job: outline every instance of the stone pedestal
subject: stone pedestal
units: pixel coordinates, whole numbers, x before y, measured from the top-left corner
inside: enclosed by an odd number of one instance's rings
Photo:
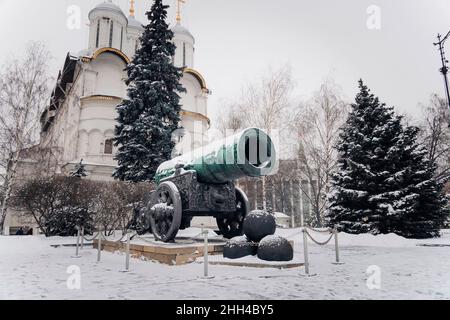
[[[161,263],[169,265],[181,265],[195,262],[196,259],[204,256],[204,246],[203,242],[183,241],[181,239],[179,243],[165,244],[167,243],[137,240],[130,243],[130,255],[134,258],[144,258]],[[102,250],[109,252],[125,252],[126,248],[126,243],[101,240]],[[221,255],[223,252],[223,248],[225,243],[221,242],[211,243],[208,247],[208,255]],[[94,240],[93,243],[94,249],[98,249],[98,240]]]

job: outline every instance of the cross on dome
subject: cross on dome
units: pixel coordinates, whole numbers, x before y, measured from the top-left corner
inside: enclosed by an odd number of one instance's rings
[[[130,7],[129,14],[131,17],[135,17],[135,10],[134,6],[135,4],[135,0],[130,0]]]
[[[182,2],[184,5],[186,2],[186,0],[176,0],[177,2],[177,13],[176,20],[178,24],[181,22],[181,6]]]

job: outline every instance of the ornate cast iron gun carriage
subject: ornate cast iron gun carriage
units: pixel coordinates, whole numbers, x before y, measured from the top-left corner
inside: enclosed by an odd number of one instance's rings
[[[255,128],[250,128],[223,140],[214,142],[204,147],[161,164],[155,176],[155,180],[158,186],[156,191],[151,194],[150,200],[139,221],[140,233],[145,233],[151,229],[156,239],[165,242],[173,241],[179,231],[190,227],[193,216],[211,216],[216,218],[219,229],[224,237],[231,238],[243,234],[243,221],[249,211],[249,204],[246,194],[235,185],[234,181],[243,177],[260,177],[268,175],[274,171],[276,163],[276,153],[274,145],[270,137],[262,130]]]

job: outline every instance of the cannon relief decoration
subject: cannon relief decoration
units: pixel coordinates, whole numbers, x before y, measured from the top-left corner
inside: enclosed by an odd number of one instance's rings
[[[243,234],[243,222],[249,211],[249,204],[246,194],[234,184],[237,179],[245,177],[260,177],[270,175],[275,171],[277,163],[276,152],[274,145],[270,137],[262,130],[255,128],[249,128],[237,134],[215,142],[161,164],[156,173],[155,178],[157,185],[156,191],[151,194],[149,202],[139,220],[138,232],[143,233],[151,231],[157,240],[165,242],[172,242],[179,231],[190,227],[191,221],[195,216],[210,216],[215,217],[221,234],[226,238],[232,238]]]

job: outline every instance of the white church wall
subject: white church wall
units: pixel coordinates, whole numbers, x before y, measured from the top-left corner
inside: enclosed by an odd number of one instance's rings
[[[89,151],[89,135],[87,131],[85,130],[80,130],[78,136],[78,155],[77,153],[78,158],[82,159],[82,158],[86,157]]]
[[[122,58],[113,53],[105,52],[89,62],[83,62],[80,79],[76,82],[73,91],[59,111],[54,123],[50,129],[58,147],[63,148],[63,164],[78,162],[82,157],[86,163],[104,164],[108,168],[116,164],[113,158],[118,149],[113,147],[113,154],[105,154],[105,141],[114,137],[117,114],[115,107],[120,103],[120,98],[126,97],[126,85],[124,81],[126,79],[125,64]],[[128,23],[124,15],[114,12],[94,10],[90,16],[91,22],[89,40],[89,49],[93,52],[97,49],[104,47],[110,47],[110,37],[111,25],[109,21],[113,21],[113,30],[112,47],[121,50],[130,58],[134,57],[136,45],[141,31],[132,27],[127,27]],[[198,147],[206,142],[206,133],[208,129],[207,112],[207,94],[203,91],[198,79],[191,74],[185,73],[181,80],[182,85],[187,89],[187,93],[180,94],[182,109],[190,112],[183,114],[181,124],[189,134],[193,146]],[[193,68],[194,64],[194,38],[183,32],[175,32],[174,41],[177,47],[175,58],[175,65]],[[98,21],[100,21],[99,46],[96,45]],[[122,26],[124,30],[122,39]]]
[[[104,141],[104,136],[102,132],[98,129],[94,129],[89,132],[88,153],[88,157],[92,155],[92,156],[101,154],[102,150],[101,151],[101,147]]]
[[[57,150],[62,150],[62,154],[59,155],[61,161],[63,161],[63,157],[68,151],[66,147],[65,140],[66,128],[68,124],[69,120],[68,115],[69,103],[68,99],[61,104],[52,125],[44,136],[41,140],[41,145],[44,147],[51,147]]]
[[[199,91],[199,85],[195,86],[195,82],[191,81],[189,81],[186,76],[182,78],[181,83],[183,87],[188,91],[180,94],[181,100],[180,98],[180,103],[182,106],[183,110],[194,112],[197,112],[196,100],[195,97],[196,95]]]
[[[108,139],[114,138],[114,129],[108,129],[110,130],[106,130],[104,134],[105,138]]]
[[[117,114],[115,108],[126,95],[126,85],[124,81],[126,77],[125,62],[119,57],[112,53],[105,52],[93,60],[80,60],[76,70],[76,80],[66,99],[56,112],[56,116],[47,132],[42,134],[41,145],[47,147],[51,146],[62,150],[59,168],[63,174],[68,174],[82,158],[86,164],[89,175],[88,179],[106,181],[112,181],[111,175],[117,164],[113,157],[118,148],[113,147],[113,154],[105,154],[105,141],[113,137]],[[128,27],[128,20],[124,14],[110,9],[91,10],[90,19],[90,26],[88,50],[83,51],[87,57],[98,49],[112,47],[121,51],[131,59],[135,54],[136,44],[142,32],[132,27]],[[203,116],[207,117],[207,96],[203,91],[197,79],[190,74],[185,74],[181,80],[189,94],[182,94],[181,104],[183,109],[191,112],[182,116],[182,125],[189,134],[193,146],[197,147],[206,141],[206,132],[208,128],[208,121]],[[194,68],[194,39],[182,30],[175,33],[174,42],[177,48],[174,60],[176,66]],[[18,170],[21,170],[20,176],[28,178],[35,168],[37,163],[24,160]],[[8,218],[5,227],[27,225],[14,214]],[[110,44],[111,23],[108,21],[113,21],[113,38]],[[97,46],[97,29],[100,22],[99,38]],[[119,98],[103,97],[97,96],[110,96]]]
[[[105,141],[114,137],[114,130],[116,123],[115,119],[117,118],[116,106],[120,103],[120,99],[110,99],[106,100],[101,98],[88,98],[83,100],[82,105],[79,126],[79,157],[84,159],[88,162],[97,163],[115,164],[113,160],[113,156],[117,150],[113,147],[113,154],[105,154]]]
[[[81,101],[80,99],[82,91],[82,78],[77,78],[76,82],[73,87],[71,94],[66,101],[67,101],[67,107],[65,107],[67,111],[66,118],[67,116],[66,122],[64,140],[63,161],[70,161],[76,158],[77,154],[78,130],[78,126],[80,118],[80,113]]]
[[[126,85],[124,81],[126,77],[126,73],[123,71],[125,67],[125,63],[115,54],[106,52],[97,57],[96,59],[91,62],[91,70],[95,70],[96,73],[95,90],[92,94],[100,95],[117,96],[122,98],[126,96]]]
[[[196,112],[201,114],[205,116],[209,116],[207,114],[207,94],[202,91],[200,93],[195,96],[196,110]]]
[[[126,41],[124,44],[123,49],[122,51],[131,59],[135,54],[137,46],[139,45],[139,40],[141,33],[137,30],[133,28],[128,28],[127,30]]]
[[[87,96],[93,95],[96,90],[96,81],[97,73],[95,70],[91,70],[89,65],[86,65],[83,76],[84,77],[83,82],[83,91],[82,96],[86,97]]]
[[[96,48],[108,47],[109,29],[109,25],[108,20],[101,18],[99,18],[100,23],[99,40],[99,45],[98,47],[94,45],[95,49]],[[98,21],[97,19],[96,23]]]
[[[89,131],[83,129],[79,134],[79,142],[78,140],[79,148],[79,157],[84,159],[88,162],[103,163],[113,164],[113,156],[116,152],[116,148],[113,148],[113,153],[109,154],[105,153],[105,144],[106,140],[114,137],[113,129],[114,125],[111,125],[111,122],[104,120],[99,120],[97,121],[99,129],[92,129]],[[105,130],[104,129],[105,127],[109,127]],[[93,123],[91,120],[91,126]]]
[[[57,150],[61,151],[59,155],[61,162],[69,161],[75,158],[77,151],[76,147],[78,139],[78,126],[80,111],[80,97],[82,93],[83,84],[82,77],[78,77],[78,73],[83,73],[83,72],[78,65],[75,71],[76,76],[74,85],[65,88],[68,95],[65,101],[60,105],[53,123],[48,132],[43,135],[40,143],[45,147],[51,146]]]
[[[184,75],[180,82],[187,92],[180,94],[181,100],[181,105],[183,106],[183,110],[200,113],[206,116],[206,109],[203,105],[199,105],[200,101],[196,98],[203,94],[200,84],[196,78],[190,74],[184,74]]]
[[[109,12],[93,11],[90,16],[90,26],[89,47],[91,50],[94,49],[106,47],[110,47],[115,48],[121,50],[121,44],[122,34],[121,32],[123,26],[124,32],[123,39],[126,40],[126,32],[127,20],[125,16],[121,14],[114,12]],[[98,47],[97,45],[97,32],[99,36]],[[100,20],[100,29],[98,33],[97,31],[99,25]],[[112,39],[111,36],[111,27],[112,29]]]
[[[95,120],[108,120],[107,127],[102,130],[113,128],[116,122],[115,120],[117,116],[116,107],[119,103],[120,100],[116,99],[112,100],[103,100],[100,98],[92,98],[92,100],[87,101],[83,103],[80,118],[80,129],[84,129],[89,130],[93,128],[98,128],[98,124],[96,124]],[[90,122],[92,124],[86,124]]]
[[[182,34],[175,34],[173,41],[176,46],[176,50],[174,58],[174,62],[175,66],[180,67],[185,67],[194,68],[194,44],[192,38],[186,35]]]
[[[183,149],[196,149],[206,144],[207,142],[207,136],[208,124],[207,120],[193,115],[184,115],[181,122],[181,126],[186,130],[187,135],[183,139]]]

